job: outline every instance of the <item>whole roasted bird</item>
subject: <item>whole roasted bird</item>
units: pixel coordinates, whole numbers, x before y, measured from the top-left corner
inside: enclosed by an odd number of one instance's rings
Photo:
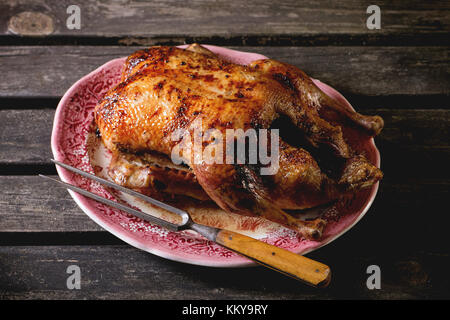
[[[343,128],[351,127],[368,136],[379,134],[384,122],[379,116],[367,116],[351,111],[322,92],[304,72],[294,66],[270,59],[258,60],[247,66],[229,63],[200,45],[191,45],[187,49],[159,46],[138,51],[128,57],[120,83],[106,94],[95,108],[95,119],[105,146],[114,154],[108,173],[118,183],[154,195],[172,194],[186,196],[202,201],[213,200],[226,211],[246,215],[258,215],[297,231],[307,238],[319,239],[326,221],[319,218],[311,221],[302,221],[288,214],[284,209],[304,209],[327,203],[371,186],[383,177],[381,171],[362,156],[355,153],[346,141]],[[212,163],[196,159],[192,140],[173,140],[173,133],[181,129],[193,134],[195,130],[203,132],[213,128],[226,135],[227,129],[257,130],[279,128],[279,168],[274,174],[260,175],[260,169],[266,165],[259,163],[229,163],[224,152],[224,160]],[[182,144],[185,151],[180,156],[183,164],[176,164],[171,160],[172,150]],[[213,138],[202,142],[203,149],[218,142]],[[277,138],[269,134],[268,140]]]

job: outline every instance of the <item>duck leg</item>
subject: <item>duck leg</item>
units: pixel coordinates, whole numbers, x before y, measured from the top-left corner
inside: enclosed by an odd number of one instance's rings
[[[336,112],[344,117],[371,136],[375,136],[382,130],[384,123],[381,117],[377,116],[366,116],[350,110],[339,102],[331,98],[316,86],[309,76],[297,67],[274,60],[267,59],[254,61],[250,66],[261,71],[270,73],[274,79],[281,83],[286,87],[296,92],[297,95],[301,102],[302,108],[314,109],[319,113],[324,109],[329,109]]]
[[[210,197],[224,210],[242,215],[253,216],[259,216],[266,219],[280,224],[296,231],[306,238],[311,239],[319,239],[326,223],[323,219],[318,219],[311,221],[305,221],[295,218],[273,204],[268,199],[267,192],[260,180],[260,176],[248,167],[250,166],[242,165],[237,166],[228,164],[200,164],[194,166],[194,172],[199,182]]]

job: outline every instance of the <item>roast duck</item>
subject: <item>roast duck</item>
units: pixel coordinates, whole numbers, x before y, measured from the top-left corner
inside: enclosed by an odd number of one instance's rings
[[[307,239],[319,239],[326,223],[324,219],[304,220],[296,218],[288,212],[327,204],[371,186],[382,178],[382,172],[362,155],[351,149],[343,133],[347,127],[369,137],[377,135],[383,127],[383,120],[378,116],[365,116],[350,110],[321,91],[306,74],[297,67],[271,59],[257,60],[248,65],[238,65],[222,59],[204,47],[194,44],[185,49],[166,46],[157,46],[135,52],[127,58],[120,83],[108,92],[95,108],[95,121],[104,144],[113,156],[107,173],[117,183],[161,199],[169,197],[188,197],[197,201],[213,201],[225,211],[249,216],[260,216],[296,231]],[[272,145],[270,140],[272,129],[278,129],[278,169],[272,174],[261,174],[261,169],[268,165],[260,163],[226,161],[227,153],[223,152],[224,160],[214,162],[195,159],[193,139],[174,139],[173,134],[181,129],[192,134],[214,129],[225,136],[228,129],[256,130],[267,129],[268,145]],[[178,161],[173,161],[173,150],[183,144],[183,148]],[[214,136],[201,142],[204,149],[217,142]],[[224,145],[229,148],[235,141],[227,140]]]

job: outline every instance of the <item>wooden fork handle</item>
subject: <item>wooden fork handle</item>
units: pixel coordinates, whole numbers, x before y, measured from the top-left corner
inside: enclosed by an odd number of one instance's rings
[[[312,286],[317,287],[326,287],[330,283],[331,275],[331,269],[326,265],[308,258],[291,252],[238,233],[226,230],[221,230],[217,233],[215,241],[223,246],[251,259],[258,263]]]

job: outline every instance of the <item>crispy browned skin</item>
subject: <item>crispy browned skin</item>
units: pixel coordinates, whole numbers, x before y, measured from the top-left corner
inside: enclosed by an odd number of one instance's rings
[[[258,166],[246,165],[195,163],[192,152],[183,155],[183,160],[195,175],[194,185],[198,182],[209,197],[225,210],[244,215],[259,215],[293,229],[310,238],[319,238],[325,221],[319,220],[304,222],[285,213],[282,209],[301,209],[323,204],[372,185],[382,177],[381,171],[361,156],[355,155],[344,139],[342,129],[344,122],[360,129],[363,134],[374,135],[380,132],[384,123],[379,116],[370,117],[351,112],[327,96],[298,68],[273,60],[258,60],[247,66],[232,64],[217,57],[211,52],[199,46],[192,46],[187,50],[171,47],[154,47],[134,53],[127,60],[121,83],[109,92],[95,108],[95,118],[106,147],[117,154],[135,154],[144,159],[149,153],[170,157],[172,150],[179,142],[170,140],[172,133],[178,129],[185,129],[192,133],[197,124],[196,120],[201,116],[203,132],[211,128],[219,129],[224,135],[226,129],[255,129],[270,128],[273,122],[282,115],[291,121],[300,131],[310,147],[324,150],[343,163],[333,177],[324,173],[313,156],[303,148],[280,141],[280,170],[273,176],[259,176]],[[186,146],[191,150],[192,144]]]
[[[198,183],[194,173],[188,170],[180,170],[176,168],[143,162],[141,158],[130,154],[114,153],[108,171],[109,176],[118,184],[133,189],[138,189],[142,192],[160,199],[164,199],[173,195],[183,195],[200,200],[205,201],[210,199],[203,189]]]

